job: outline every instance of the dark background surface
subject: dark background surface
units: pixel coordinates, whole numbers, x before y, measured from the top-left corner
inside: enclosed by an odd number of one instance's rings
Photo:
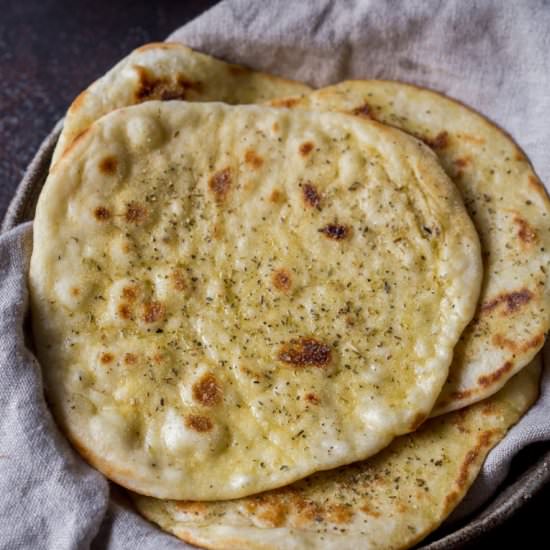
[[[145,2],[124,0],[0,0],[0,220],[26,166],[42,140],[61,117],[72,100],[79,92],[134,48],[146,42],[162,40],[174,29],[196,16],[216,2],[195,0]],[[523,544],[530,548],[548,548],[550,544],[547,539],[550,504],[550,485],[537,495],[509,522],[469,548],[508,548]]]

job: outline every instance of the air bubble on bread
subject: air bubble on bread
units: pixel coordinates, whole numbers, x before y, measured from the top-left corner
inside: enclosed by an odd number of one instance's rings
[[[133,117],[128,120],[126,127],[127,136],[130,144],[136,149],[142,147],[155,148],[160,146],[164,140],[164,133],[159,123],[149,116],[142,116],[138,117]]]

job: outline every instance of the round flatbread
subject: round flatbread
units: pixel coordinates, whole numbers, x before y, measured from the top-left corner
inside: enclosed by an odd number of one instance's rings
[[[256,72],[241,66],[227,63],[191,49],[179,43],[151,43],[136,49],[80,94],[71,105],[66,115],[62,132],[53,155],[52,165],[57,161],[72,141],[96,120],[115,109],[151,100],[182,100],[198,102],[220,101],[232,104],[260,103],[274,98],[302,94],[311,90],[307,85],[261,72]]]
[[[550,325],[550,202],[547,192],[525,156],[509,136],[482,116],[463,105],[438,93],[398,82],[380,81],[350,81],[316,91],[302,98],[279,100],[277,106],[342,111],[397,127],[419,138],[432,147],[443,167],[459,189],[480,236],[484,263],[484,278],[478,311],[459,342],[447,382],[434,410],[435,415],[460,408],[493,394],[514,374],[527,364],[541,348]]]
[[[152,496],[203,500],[233,498],[283,485],[317,471],[368,457],[389,443],[394,436],[414,429],[429,413],[447,376],[453,348],[474,312],[482,276],[478,237],[456,190],[428,148],[418,140],[386,126],[347,115],[215,104],[151,102],[106,114],[75,142],[50,174],[37,206],[30,274],[34,333],[52,407],[64,431],[87,459],[119,484]]]
[[[147,518],[183,540],[209,549],[298,550],[316,548],[345,550],[368,549],[382,549],[386,550],[410,548],[438,527],[459,503],[474,480],[488,452],[537,398],[541,362],[537,359],[504,386],[502,390],[488,400],[428,421],[415,433],[398,438],[384,451],[364,462],[317,474],[285,488],[234,501],[218,502],[165,501],[136,495],[131,496],[138,510]]]

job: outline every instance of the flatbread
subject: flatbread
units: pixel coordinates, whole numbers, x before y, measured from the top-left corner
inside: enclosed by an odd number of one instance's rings
[[[541,348],[550,325],[550,202],[547,192],[525,156],[509,136],[486,119],[462,104],[432,91],[397,82],[381,81],[349,81],[314,92],[303,98],[281,100],[275,103],[281,106],[309,109],[345,111],[399,128],[422,139],[432,147],[443,167],[459,189],[480,236],[484,261],[484,280],[477,314],[458,344],[448,380],[434,410],[434,415],[463,407],[493,394],[514,374],[527,364]]]
[[[214,499],[233,498],[286,484],[310,474],[369,456],[388,444],[395,435],[414,429],[429,413],[447,376],[454,344],[475,310],[482,272],[477,235],[457,192],[426,145],[394,129],[338,113],[312,113],[247,106],[152,101],[106,114],[75,142],[52,171],[38,200],[30,272],[31,302],[34,334],[52,409],[65,433],[90,463],[123,486],[160,498]]]
[[[288,487],[239,500],[219,502],[164,501],[132,494],[132,498],[139,512],[165,530],[188,542],[210,549],[297,550],[317,548],[345,550],[367,549],[405,549],[414,545],[438,527],[457,505],[473,482],[488,452],[537,398],[541,362],[537,359],[505,385],[503,389],[488,400],[428,421],[415,433],[400,437],[381,453],[364,462],[317,474]]]
[[[123,59],[103,76],[93,83],[74,100],[66,115],[62,132],[53,155],[52,165],[58,160],[70,143],[96,120],[115,109],[151,100],[222,101],[231,104],[260,103],[274,98],[302,94],[311,90],[307,85],[261,72],[256,72],[241,66],[227,63],[191,49],[179,43],[151,43],[140,47]]]

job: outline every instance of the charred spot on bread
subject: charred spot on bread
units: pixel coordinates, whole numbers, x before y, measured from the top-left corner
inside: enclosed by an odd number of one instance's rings
[[[349,226],[336,223],[331,223],[317,230],[329,239],[339,241],[347,239],[351,233],[351,229]]]
[[[207,417],[199,415],[188,415],[185,420],[185,423],[187,427],[195,431],[200,433],[204,433],[212,430],[213,424],[211,420]]]
[[[331,361],[332,349],[324,343],[312,337],[303,337],[301,338],[293,339],[282,345],[278,353],[278,359],[282,362],[292,366],[301,367],[313,366],[316,367],[326,367]]]
[[[209,373],[204,375],[193,385],[192,390],[193,398],[202,405],[207,406],[213,406],[219,403],[222,399],[223,394],[221,386],[216,378],[213,374]]]
[[[225,168],[214,173],[211,177],[209,181],[209,188],[213,194],[216,201],[219,203],[223,202],[226,198],[230,190],[232,182],[231,172],[231,168]]]

